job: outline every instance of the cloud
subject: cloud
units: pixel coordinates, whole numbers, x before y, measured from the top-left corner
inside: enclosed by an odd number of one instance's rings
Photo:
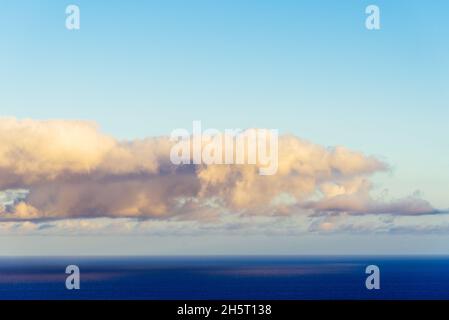
[[[338,215],[330,215],[326,216],[312,217],[308,226],[308,232],[323,234],[334,234],[339,233],[348,234],[361,234],[365,235],[370,234],[414,234],[418,235],[425,234],[439,234],[446,235],[449,231],[449,215],[430,215],[423,219],[419,216],[411,215],[385,215],[369,214],[361,216],[357,216],[344,214]]]
[[[249,236],[286,237],[296,237],[316,234],[321,235],[347,234],[368,235],[386,234],[395,235],[407,234],[412,235],[432,234],[439,235],[447,235],[449,228],[449,215],[435,215],[429,216],[424,219],[418,216],[399,216],[370,214],[359,216],[344,214],[318,217],[301,215],[281,216],[244,216],[236,214],[227,214],[218,222],[209,220],[180,220],[175,218],[165,219],[148,219],[142,220],[130,218],[97,218],[63,219],[42,222],[41,220],[23,221],[0,221],[0,233],[4,236],[20,234],[34,236],[102,236],[110,235],[117,236],[147,236],[168,237],[187,236],[191,237],[214,236],[226,236],[245,237]]]
[[[237,214],[243,216],[276,216],[338,214],[360,215],[365,214],[417,215],[440,213],[427,202],[416,195],[393,201],[375,200],[369,195],[372,189],[371,178],[376,173],[388,171],[388,165],[374,157],[339,146],[328,148],[311,143],[291,135],[279,136],[279,161],[277,174],[270,176],[260,176],[257,165],[174,165],[170,160],[170,150],[174,143],[167,137],[158,137],[129,141],[120,141],[103,133],[93,122],[57,120],[42,121],[0,118],[0,181],[0,221],[42,221],[66,219],[99,218],[134,218],[138,219],[216,221],[228,214]]]
[[[418,192],[405,198],[386,201],[381,201],[372,199],[367,191],[359,191],[353,194],[340,194],[333,197],[323,199],[319,201],[309,203],[307,206],[314,209],[316,211],[315,215],[326,215],[336,213],[346,213],[354,215],[373,214],[413,215],[415,216],[439,214],[448,213],[448,210],[440,210],[436,209],[427,201],[421,198],[420,197]]]

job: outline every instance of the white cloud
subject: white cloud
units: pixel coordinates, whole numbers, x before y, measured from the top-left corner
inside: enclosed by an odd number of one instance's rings
[[[342,147],[326,148],[289,135],[279,137],[279,167],[276,175],[260,177],[256,165],[173,165],[169,160],[172,143],[168,137],[149,138],[131,141],[119,141],[102,133],[95,124],[89,122],[60,120],[44,121],[3,118],[0,122],[0,184],[1,221],[27,221],[55,223],[54,220],[75,221],[85,221],[95,228],[94,218],[116,218],[117,222],[108,222],[112,226],[123,219],[153,219],[163,223],[178,221],[183,224],[198,221],[205,223],[222,223],[226,216],[251,217],[285,217],[275,223],[282,224],[286,217],[311,217],[331,214],[346,217],[353,215],[425,215],[441,213],[415,194],[407,198],[387,201],[373,199],[371,195],[372,187],[370,180],[373,174],[388,171],[388,165],[373,157]],[[243,226],[249,230],[251,225],[236,221],[222,227],[229,230]],[[332,222],[325,222],[321,228],[332,230]],[[74,223],[79,228],[78,222],[60,222],[59,227]],[[124,223],[130,228],[135,226]]]

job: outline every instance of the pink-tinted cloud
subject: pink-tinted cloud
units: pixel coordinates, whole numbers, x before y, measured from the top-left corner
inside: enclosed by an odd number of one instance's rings
[[[373,157],[342,147],[326,148],[289,135],[279,137],[279,165],[277,173],[271,176],[260,176],[256,165],[173,165],[170,160],[170,150],[174,143],[167,137],[152,138],[130,141],[120,141],[102,133],[94,123],[89,122],[60,120],[44,121],[3,118],[0,122],[0,190],[8,190],[9,197],[0,208],[0,220],[41,220],[106,217],[113,218],[213,220],[226,213],[261,216],[331,213],[411,215],[438,213],[429,203],[416,197],[387,202],[373,200],[370,195],[371,187],[370,179],[374,174],[388,170],[387,164]],[[20,195],[11,200],[11,196],[15,191]]]

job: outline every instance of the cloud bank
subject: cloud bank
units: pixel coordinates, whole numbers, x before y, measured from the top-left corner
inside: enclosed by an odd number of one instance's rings
[[[136,218],[140,219],[213,221],[227,214],[246,216],[288,216],[301,215],[314,216],[347,215],[352,216],[376,214],[402,216],[428,215],[441,213],[417,195],[395,200],[374,200],[370,194],[373,188],[370,179],[374,174],[389,171],[388,165],[374,157],[339,146],[328,148],[308,142],[292,135],[279,136],[279,165],[277,174],[270,176],[259,176],[258,165],[173,165],[170,160],[170,150],[174,143],[167,137],[156,137],[130,141],[120,141],[101,132],[95,123],[82,121],[51,120],[47,121],[0,118],[0,221],[40,221],[88,218]]]

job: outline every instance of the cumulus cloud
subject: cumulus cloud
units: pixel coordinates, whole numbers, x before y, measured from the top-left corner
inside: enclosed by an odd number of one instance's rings
[[[91,218],[135,218],[140,219],[213,221],[227,214],[238,214],[244,216],[276,216],[338,214],[360,215],[367,214],[416,215],[440,213],[427,202],[416,195],[393,201],[374,200],[370,195],[372,188],[370,179],[375,173],[388,171],[388,165],[374,157],[342,147],[328,148],[311,143],[291,135],[279,136],[279,161],[277,174],[270,176],[261,176],[258,172],[258,165],[174,165],[170,160],[170,151],[174,143],[167,137],[159,137],[130,141],[120,141],[101,132],[95,123],[79,121],[53,120],[49,121],[19,120],[12,118],[1,118],[0,123],[0,191],[0,220],[7,221],[21,220],[32,221]]]

